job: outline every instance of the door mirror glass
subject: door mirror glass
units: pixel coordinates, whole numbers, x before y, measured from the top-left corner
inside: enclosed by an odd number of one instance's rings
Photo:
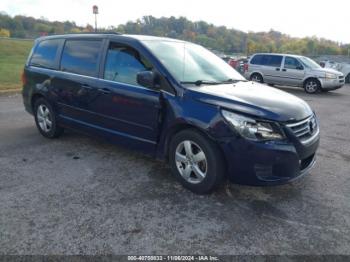
[[[304,70],[304,67],[301,65],[299,65],[295,68],[298,70]]]
[[[142,86],[149,88],[154,88],[155,86],[155,74],[151,71],[142,71],[138,73],[137,74],[137,83]]]

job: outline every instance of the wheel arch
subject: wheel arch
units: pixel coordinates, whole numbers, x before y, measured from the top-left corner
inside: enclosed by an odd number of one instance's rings
[[[253,75],[257,75],[255,74],[260,75],[264,80],[264,76],[262,72],[258,71],[253,71],[250,75],[250,79]]]
[[[37,93],[33,94],[30,101],[31,101],[31,104],[30,104],[33,114],[35,110],[34,111],[35,102],[40,98],[44,98],[46,97],[42,94],[40,93]]]
[[[195,124],[185,122],[183,123],[179,123],[172,126],[166,133],[163,139],[162,153],[161,153],[163,160],[164,158],[167,162],[169,158],[169,152],[171,139],[178,133],[185,130],[191,129],[201,134],[213,142],[217,145],[221,153],[223,154],[223,153],[220,147],[214,139],[204,130]]]
[[[250,75],[249,80],[252,81],[253,81],[252,79],[254,75],[257,75],[261,77],[261,82],[259,83],[265,83],[265,81],[266,81],[263,73],[259,71],[253,71]]]
[[[306,77],[308,78],[304,79],[303,83],[303,87],[305,87],[306,82],[309,80],[316,80],[319,84],[322,89],[322,83],[317,77],[309,76],[311,77]]]

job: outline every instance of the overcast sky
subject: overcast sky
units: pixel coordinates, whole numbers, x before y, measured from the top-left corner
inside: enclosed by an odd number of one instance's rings
[[[12,15],[22,14],[38,18],[42,16],[51,21],[56,20],[63,21],[67,20],[74,21],[79,25],[93,24],[92,5],[98,5],[100,13],[98,17],[98,26],[106,27],[110,25],[116,25],[140,18],[145,15],[152,15],[156,17],[167,16],[184,16],[193,21],[202,20],[218,25],[222,25],[244,31],[267,31],[271,29],[277,30],[292,36],[317,36],[345,43],[350,43],[350,0],[342,0],[323,1],[319,0],[116,0],[57,0],[53,1],[47,0],[0,0],[0,10]]]

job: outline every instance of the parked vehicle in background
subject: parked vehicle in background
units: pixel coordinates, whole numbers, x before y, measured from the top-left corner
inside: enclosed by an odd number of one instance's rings
[[[248,64],[248,59],[246,58],[242,58],[243,57],[239,58],[230,58],[226,61],[230,66],[243,75],[244,75],[246,67],[247,62]]]
[[[310,93],[316,93],[320,91],[328,91],[337,89],[342,87],[345,83],[344,74],[336,70],[328,68],[323,68],[313,60],[304,56],[285,54],[268,54],[262,53],[260,54],[256,54],[252,56],[248,63],[248,69],[245,75],[247,79],[258,82],[273,85],[300,86],[304,88],[305,92]]]
[[[228,64],[232,67],[237,70],[237,66],[239,62],[238,61],[237,59],[231,58],[230,60],[229,58]]]
[[[350,64],[348,63],[340,63],[332,61],[321,61],[320,63],[321,67],[325,68],[329,68],[334,69],[343,73],[345,77],[345,83],[350,83]]]
[[[229,56],[225,56],[227,55],[223,56],[218,56],[227,63],[229,63],[229,62],[232,58]]]
[[[26,110],[33,115],[38,130],[44,137],[55,138],[62,134],[66,127],[104,138],[111,142],[118,143],[168,161],[173,174],[183,186],[196,193],[208,193],[222,184],[226,178],[238,183],[254,185],[273,185],[286,183],[308,173],[314,164],[319,141],[319,125],[315,114],[306,102],[290,94],[273,88],[248,81],[221,59],[201,46],[179,40],[146,36],[107,34],[75,34],[71,35],[45,37],[37,40],[24,68],[23,77],[23,99]]]

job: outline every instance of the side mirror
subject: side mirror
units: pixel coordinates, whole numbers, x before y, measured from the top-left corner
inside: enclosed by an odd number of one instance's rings
[[[138,73],[137,74],[136,79],[137,77],[137,83],[141,85],[142,86],[150,88],[154,88],[155,86],[155,74],[151,71],[142,71]]]
[[[301,65],[299,65],[295,68],[298,70],[304,70],[304,67]]]

